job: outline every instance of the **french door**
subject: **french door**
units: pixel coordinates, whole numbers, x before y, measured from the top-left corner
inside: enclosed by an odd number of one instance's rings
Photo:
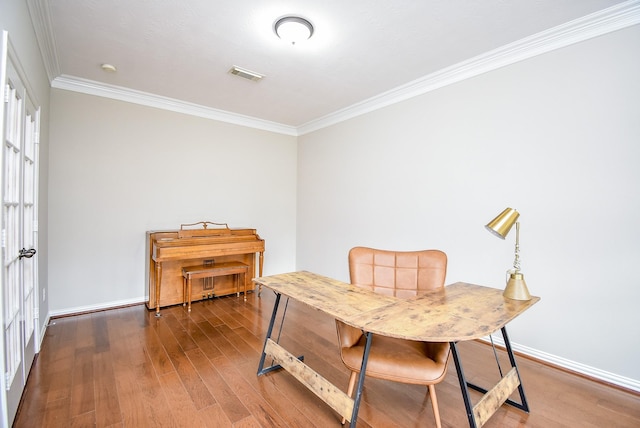
[[[0,64],[2,91],[2,141],[0,186],[2,204],[0,240],[2,266],[0,280],[1,313],[3,338],[2,343],[3,376],[2,383],[2,419],[0,425],[9,424],[13,421],[26,381],[28,373],[38,348],[38,301],[36,244],[37,240],[37,196],[38,170],[37,166],[40,111],[28,91],[16,57],[8,41],[7,33],[3,31]]]

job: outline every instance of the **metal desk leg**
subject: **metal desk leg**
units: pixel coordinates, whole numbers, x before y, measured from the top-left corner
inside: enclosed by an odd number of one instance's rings
[[[501,329],[505,345],[511,366],[516,372],[518,379],[518,389],[521,401],[520,403],[519,403],[508,398],[504,402],[510,405],[526,412],[529,413],[529,407],[527,402],[519,372],[509,339],[506,330],[506,326]],[[486,389],[472,383],[468,383],[468,387],[484,394],[488,392]]]
[[[273,329],[275,322],[281,297],[282,294],[276,293],[276,299],[265,339],[257,373],[258,376],[283,368],[279,365],[274,365],[265,368],[264,366],[266,355],[265,351],[267,344],[267,340],[271,338]],[[286,315],[286,306],[282,317],[282,321],[281,328],[284,321]],[[300,356],[297,358],[301,361],[304,361],[304,356]]]
[[[529,408],[524,391],[521,378],[519,372],[513,352],[511,346],[510,341],[507,334],[506,327],[503,327],[501,330],[510,362],[512,367],[515,368],[518,375],[519,384],[518,388],[521,400],[521,403],[514,402],[511,400],[506,400],[507,403],[528,413],[529,413]]]
[[[276,299],[273,310],[269,325],[265,339],[265,342],[263,346],[263,351],[261,355],[257,375],[259,376],[272,370],[264,370],[264,364],[266,356],[265,350],[267,341],[271,336],[275,321],[279,305],[281,294],[276,294]]]
[[[485,394],[494,392],[473,384],[466,381],[455,341],[450,343],[461,389],[469,422],[470,428],[477,428],[477,422],[475,418],[474,408],[472,405],[469,393],[470,388]],[[505,377],[513,376],[510,378],[514,380],[514,375],[517,376],[517,387],[520,395],[521,403],[516,402],[506,397],[503,402],[524,411],[528,413],[529,409],[519,372],[510,342],[507,334],[506,327],[502,327],[501,331],[504,339],[505,345],[512,369],[510,374]],[[503,383],[506,379],[504,376],[499,383]]]
[[[366,368],[371,346],[373,334],[369,332],[364,332],[366,339],[365,348],[363,353],[363,357],[358,381],[356,391],[350,425],[350,428],[355,428],[361,399],[362,391],[364,383]]]
[[[476,428],[476,424],[468,388],[457,349],[457,346],[455,342],[450,342],[450,345],[455,365],[466,410],[470,428]]]

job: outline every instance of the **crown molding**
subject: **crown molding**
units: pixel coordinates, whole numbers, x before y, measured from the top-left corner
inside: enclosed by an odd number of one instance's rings
[[[41,54],[49,81],[51,82],[55,77],[60,75],[60,70],[54,34],[52,28],[49,4],[48,0],[27,0],[27,4]]]
[[[277,133],[286,135],[297,136],[296,128],[294,127],[226,111],[211,108],[196,104],[121,87],[65,75],[54,78],[51,84],[52,88],[67,90],[92,95],[138,104],[204,118]]]
[[[586,40],[632,26],[640,23],[640,0],[630,0],[528,37],[428,75],[363,101],[297,127],[298,135],[303,135],[347,120],[426,93],[479,75],[521,61]]]

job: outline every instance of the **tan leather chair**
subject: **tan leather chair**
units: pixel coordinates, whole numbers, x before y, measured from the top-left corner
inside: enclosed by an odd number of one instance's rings
[[[427,291],[443,287],[446,275],[447,255],[439,250],[429,250],[405,252],[388,251],[362,247],[355,247],[349,251],[349,267],[351,284],[370,289],[377,293],[403,298],[409,298]],[[366,376],[404,383],[426,385],[431,399],[437,427],[441,426],[435,389],[435,385],[443,380],[446,373],[450,351],[448,343],[438,343],[420,342],[386,337],[375,335],[373,339],[366,368]],[[343,362],[352,372],[349,383],[347,394],[352,395],[361,366],[365,342],[364,336],[360,330],[336,320],[341,357]]]

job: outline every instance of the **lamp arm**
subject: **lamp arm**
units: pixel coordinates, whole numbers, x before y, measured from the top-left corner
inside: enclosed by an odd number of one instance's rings
[[[516,274],[520,271],[520,259],[519,255],[520,251],[519,244],[519,240],[520,222],[516,222],[516,234],[515,253],[515,257],[513,265]]]

